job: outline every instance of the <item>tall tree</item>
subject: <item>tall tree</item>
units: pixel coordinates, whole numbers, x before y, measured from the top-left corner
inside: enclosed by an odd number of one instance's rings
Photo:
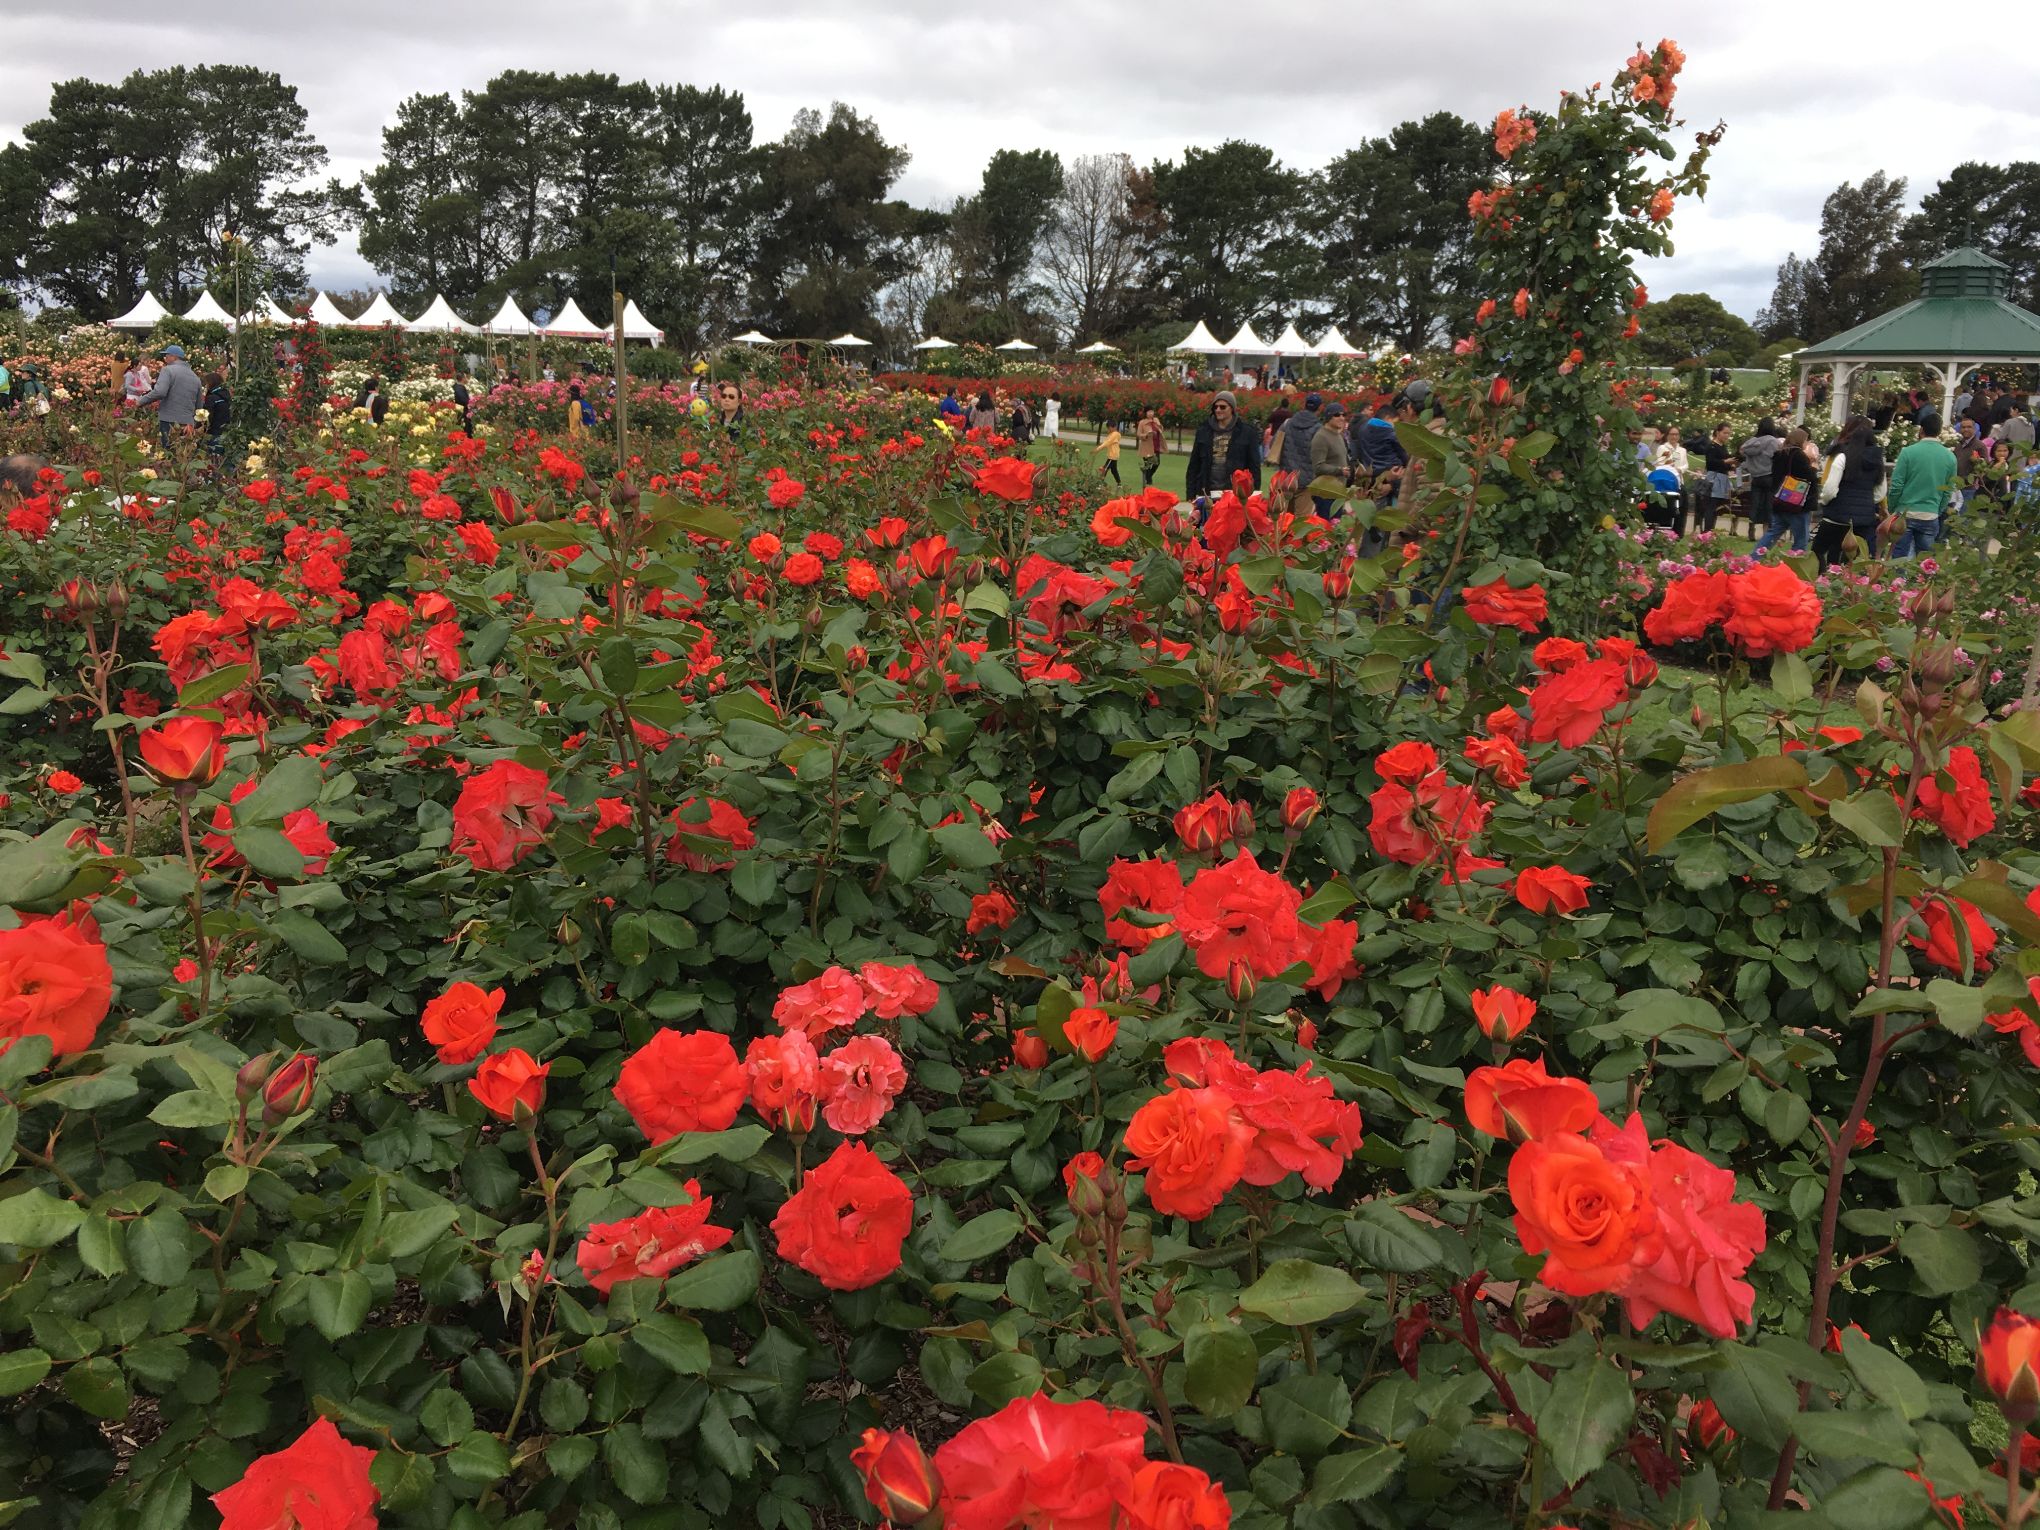
[[[1710,294],[1680,293],[1650,303],[1642,312],[1636,352],[1651,365],[1669,366],[1696,359],[1719,365],[1750,366],[1763,347],[1763,339],[1749,323],[1728,310]]]
[[[560,237],[562,210],[560,179],[570,119],[554,75],[512,69],[493,77],[479,95],[469,94],[465,103],[477,160],[477,182],[489,244],[489,268],[493,274],[489,296],[515,295],[526,310],[553,302],[558,294],[552,273],[554,248]]]
[[[1959,246],[1971,245],[2011,267],[2011,299],[2027,308],[2040,308],[2040,161],[2022,160],[1999,166],[1967,161],[1955,167],[1923,200],[1919,211],[1906,221],[1901,235],[1908,259],[1916,268]]]
[[[1136,213],[1135,192],[1139,177],[1129,155],[1113,154],[1078,157],[1069,162],[1042,235],[1041,265],[1055,311],[1076,339],[1102,338],[1107,329],[1119,330],[1127,319],[1128,298],[1142,269],[1142,229]]]
[[[684,85],[659,87],[653,117],[655,172],[663,217],[661,274],[654,279],[645,310],[671,330],[672,343],[691,349],[701,348],[712,336],[729,333],[746,311],[747,284],[759,233],[762,156],[755,145],[752,119],[740,93]]]
[[[1495,160],[1488,132],[1443,110],[1418,121],[1404,121],[1384,137],[1370,139],[1334,159],[1313,182],[1309,223],[1321,243],[1331,311],[1350,337],[1379,336],[1413,351],[1465,326],[1480,298],[1474,289],[1475,259],[1467,201],[1491,179]]]
[[[395,121],[383,130],[383,159],[363,178],[364,210],[359,237],[360,252],[401,297],[417,301],[441,292],[463,313],[477,306],[494,273],[471,116],[450,94],[415,95],[400,103]]]
[[[572,297],[597,324],[610,321],[612,292],[641,293],[659,267],[663,210],[657,202],[655,140],[647,131],[656,101],[652,87],[641,82],[623,83],[613,74],[586,73],[562,77],[554,87],[559,111],[568,126],[559,159],[558,224],[554,252],[562,299]]]
[[[766,149],[763,178],[766,219],[754,271],[754,307],[779,333],[819,338],[846,328],[874,325],[877,295],[903,271],[910,240],[940,218],[888,198],[909,159],[906,149],[887,143],[874,122],[835,102],[826,118],[813,108],[799,111],[786,137]]]
[[[1767,342],[1789,337],[1802,337],[1813,332],[1810,322],[1814,316],[1813,273],[1811,263],[1790,252],[1778,268],[1772,296],[1768,304],[1758,313],[1757,328]]]
[[[1857,183],[1844,183],[1828,196],[1822,210],[1820,245],[1807,272],[1807,309],[1800,332],[1812,340],[1821,340],[1853,327],[1911,298],[1917,290],[1917,273],[1908,265],[1900,238],[1907,182],[1904,177],[1892,178],[1879,171]]]
[[[0,261],[17,282],[91,317],[105,317],[129,307],[148,285],[174,307],[196,298],[219,263],[220,232],[233,227],[251,242],[258,282],[291,292],[302,286],[303,258],[313,242],[331,239],[348,202],[340,186],[311,184],[326,161],[295,90],[277,75],[247,66],[208,65],[135,72],[117,86],[77,79],[53,87],[48,115],[26,126],[19,149],[0,162],[0,205],[30,219],[30,231],[0,250]]]
[[[964,279],[988,307],[1014,309],[1026,302],[1041,238],[1062,188],[1065,171],[1059,158],[1049,150],[1016,151],[1002,148],[994,153],[984,171],[979,192],[956,207],[950,225]]]
[[[1155,197],[1166,224],[1159,240],[1160,272],[1165,289],[1183,316],[1205,318],[1226,330],[1272,311],[1278,305],[1270,299],[1273,272],[1266,254],[1273,243],[1289,233],[1302,199],[1303,177],[1281,166],[1269,148],[1230,139],[1215,149],[1187,148],[1181,165],[1166,161],[1153,167]]]

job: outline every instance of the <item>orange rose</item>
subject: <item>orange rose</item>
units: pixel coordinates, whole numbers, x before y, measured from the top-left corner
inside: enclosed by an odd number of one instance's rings
[[[421,1019],[423,1035],[436,1048],[441,1063],[456,1065],[469,1062],[486,1050],[497,1032],[497,1018],[505,1000],[505,991],[500,987],[485,991],[470,981],[457,982],[426,1004]]]
[[[1586,907],[1588,889],[1593,885],[1589,879],[1556,866],[1527,868],[1518,875],[1515,889],[1519,902],[1532,913],[1546,913],[1554,909],[1561,914],[1572,914]]]
[[[89,914],[68,912],[46,918],[24,915],[17,929],[0,930],[0,1053],[26,1035],[48,1035],[56,1057],[87,1050],[110,1007],[114,975],[96,923]]]
[[[641,1131],[655,1144],[687,1131],[721,1131],[732,1124],[748,1093],[747,1078],[728,1036],[704,1029],[684,1033],[662,1029],[624,1062],[614,1092]]]
[[[1215,1087],[1174,1089],[1147,1102],[1133,1115],[1125,1134],[1130,1170],[1146,1172],[1147,1198],[1159,1213],[1198,1221],[1209,1214],[1242,1176],[1255,1135],[1228,1094]]]
[[[2011,1309],[2000,1308],[1979,1342],[1977,1363],[1979,1379],[1999,1400],[2007,1417],[2029,1422],[2040,1403],[2040,1324]]]
[[[1629,1128],[1605,1145],[1566,1131],[1519,1146],[1510,1164],[1508,1182],[1516,1230],[1526,1253],[1547,1255],[1539,1279],[1550,1288],[1572,1296],[1619,1289],[1628,1284],[1638,1268],[1656,1259],[1658,1238],[1648,1167],[1648,1142],[1639,1117],[1631,1117]]]
[[[549,1064],[540,1064],[521,1048],[514,1048],[483,1060],[469,1084],[470,1090],[490,1113],[505,1121],[516,1121],[520,1110],[529,1115],[536,1115],[543,1103]]]
[[[1747,657],[1760,658],[1783,652],[1796,652],[1808,646],[1817,634],[1823,613],[1822,601],[1812,585],[1784,563],[1766,563],[1730,576],[1730,611],[1724,630],[1731,643]]]
[[[220,724],[196,717],[177,717],[155,725],[141,734],[138,746],[144,766],[160,781],[208,783],[219,775],[225,760],[224,734]]]
[[[1231,1523],[1231,1512],[1224,1490],[1197,1467],[1166,1462],[1148,1462],[1137,1470],[1120,1500],[1123,1516],[1119,1522],[1127,1530],[1226,1530]]]
[[[1065,1037],[1075,1051],[1089,1062],[1095,1063],[1101,1060],[1110,1049],[1117,1034],[1118,1022],[1104,1008],[1080,1007],[1071,1013],[1064,1026]]]
[[[1534,631],[1547,615],[1548,605],[1547,595],[1542,587],[1534,584],[1520,589],[1510,587],[1504,577],[1479,586],[1464,587],[1461,592],[1467,613],[1474,622],[1489,626],[1512,626],[1524,631]]]
[[[1495,1043],[1506,1043],[1513,1040],[1527,1028],[1537,1013],[1538,1005],[1536,1001],[1503,985],[1497,985],[1491,988],[1473,991],[1470,996],[1475,1019],[1483,1034]]]
[[[1598,1101],[1591,1087],[1578,1079],[1550,1076],[1542,1060],[1517,1058],[1500,1067],[1481,1067],[1470,1074],[1465,1087],[1465,1107],[1469,1124],[1486,1135],[1520,1142],[1557,1132],[1585,1132],[1600,1116]]]

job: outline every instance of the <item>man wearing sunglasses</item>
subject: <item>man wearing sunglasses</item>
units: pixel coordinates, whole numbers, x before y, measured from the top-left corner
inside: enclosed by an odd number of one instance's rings
[[[1230,489],[1235,471],[1248,473],[1256,490],[1260,486],[1261,448],[1259,429],[1239,417],[1235,395],[1229,391],[1216,392],[1207,419],[1199,424],[1186,474],[1186,499],[1201,500]]]

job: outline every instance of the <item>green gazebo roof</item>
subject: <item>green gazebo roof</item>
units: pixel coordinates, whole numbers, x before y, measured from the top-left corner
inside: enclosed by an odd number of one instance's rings
[[[2007,301],[2009,268],[1976,249],[1967,247],[1952,251],[1922,268],[1922,297],[1797,353],[1797,361],[1955,360],[1974,361],[2040,361],[2040,316]]]

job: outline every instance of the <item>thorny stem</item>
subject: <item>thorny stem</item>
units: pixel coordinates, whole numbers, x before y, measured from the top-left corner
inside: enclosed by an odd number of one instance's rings
[[[187,786],[181,783],[176,792],[176,798],[182,847],[193,884],[189,900],[192,936],[199,973],[198,1014],[202,1018],[208,1013],[211,982],[211,956],[203,932],[203,889],[199,865],[195,853],[191,830],[190,800]]]

